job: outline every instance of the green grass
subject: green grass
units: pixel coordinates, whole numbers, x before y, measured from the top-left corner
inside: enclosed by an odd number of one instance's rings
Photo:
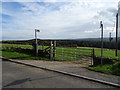
[[[28,60],[27,59],[40,60],[48,60],[48,59],[34,56],[28,54],[15,52],[4,51],[0,51],[1,54],[2,52],[2,56],[6,58],[13,59],[19,59],[26,60],[24,59]]]
[[[91,54],[93,47],[79,47],[75,48],[67,47],[69,48],[63,47],[65,48],[60,47],[56,47],[56,57],[57,55],[56,59],[59,60],[69,60],[80,59],[80,57],[85,55],[90,56],[91,56]],[[116,59],[120,58],[120,55],[116,57],[115,54],[115,50],[113,49],[103,49],[103,57],[105,58]],[[1,49],[5,47],[17,47],[20,48],[18,47],[23,48],[32,49],[32,45],[28,45],[14,44],[2,44],[2,45]],[[100,57],[101,55],[101,48],[94,48],[95,52],[95,56]],[[42,46],[39,46],[39,49],[42,49]],[[44,46],[44,48],[47,48],[49,46]],[[120,53],[120,50],[117,51]],[[64,52],[63,54],[61,53]]]
[[[80,60],[81,57],[86,55],[87,56],[91,56],[91,50],[85,49],[86,48],[82,49],[78,48],[73,48],[67,47],[69,48],[65,47],[63,48],[61,47],[57,47],[56,50],[56,59],[65,61],[68,60]],[[62,54],[62,52],[63,52],[63,53]]]
[[[120,56],[115,56],[115,49],[104,49],[103,52],[103,56],[104,58],[117,59],[119,58],[120,60]],[[96,49],[98,50],[95,50],[95,56],[101,57],[99,56],[101,56],[101,52],[100,49]],[[120,53],[120,50],[118,50],[118,53]]]
[[[108,74],[111,74],[120,76],[120,61],[117,61],[112,64],[99,65],[95,66],[87,67],[88,69],[100,72]]]
[[[75,54],[76,54],[78,59],[80,59],[81,56],[86,56],[84,55],[88,56],[92,56],[92,50],[93,48],[95,52],[95,56],[100,57],[101,57],[101,48],[86,47],[82,47],[72,48],[68,47],[70,48],[64,48],[63,51],[62,50],[62,48],[61,47],[57,47],[56,50],[56,55],[60,57],[62,56],[67,58],[65,59],[69,58],[67,59],[75,59],[76,58]],[[103,56],[104,58],[115,59],[120,59],[120,55],[116,56],[115,55],[115,49],[103,49]],[[120,54],[120,50],[118,50],[119,55]],[[64,52],[63,56],[62,53],[60,52]],[[73,57],[71,58],[67,56],[69,56]]]
[[[23,48],[33,49],[32,48],[32,46],[31,45],[27,45],[15,44],[2,44],[2,47],[13,47],[20,48],[18,47]]]
[[[12,47],[21,48],[32,49],[32,45],[28,45],[16,44],[7,44],[3,43],[5,44],[0,44],[0,46],[3,46],[1,47],[0,48],[1,49],[5,47]],[[37,47],[40,49],[42,49],[42,46]],[[44,48],[48,47],[49,46],[44,46]]]
[[[63,60],[63,61],[70,60],[76,60],[78,58],[79,60],[82,55],[87,55],[91,56],[91,51],[86,49],[81,49],[77,48],[79,49],[75,48],[69,48],[63,47],[65,48],[57,47],[56,48],[56,56],[55,60],[60,60],[58,61]],[[23,48],[32,49],[32,46],[31,45],[27,45],[13,44],[2,44],[2,48],[0,49],[8,47],[14,47]],[[42,49],[42,46],[39,46],[39,49]],[[44,48],[47,48],[49,46],[44,46]],[[63,52],[65,53],[62,53]],[[75,55],[76,54],[78,55]]]
[[[115,55],[115,49],[105,49],[104,47],[103,52],[103,56],[104,58],[117,59],[119,58],[120,60],[120,55],[116,56]],[[94,49],[95,51],[95,56],[100,57],[101,57],[101,48],[97,48],[89,47],[81,47],[79,48],[88,49]],[[120,50],[118,50],[119,55],[120,54]]]

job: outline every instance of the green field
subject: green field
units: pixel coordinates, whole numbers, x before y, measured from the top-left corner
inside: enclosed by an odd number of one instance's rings
[[[73,60],[78,58],[78,59],[82,56],[92,56],[92,50],[93,48],[95,52],[95,56],[100,57],[101,55],[101,49],[100,48],[86,47],[79,47],[75,48],[69,47],[63,47],[65,48],[61,47],[56,47],[56,59],[60,60],[64,60],[62,59],[67,60]],[[115,56],[115,50],[113,49],[103,49],[103,57],[105,58],[116,59],[120,58],[120,56],[118,57]],[[31,45],[27,45],[15,44],[0,44],[2,47],[0,49],[8,47],[14,47],[23,48],[32,49],[32,46]],[[39,46],[39,49],[42,49],[42,46]],[[49,46],[44,46],[44,48],[46,48]],[[117,51],[120,53],[120,50]]]
[[[1,47],[2,45],[1,49],[5,47],[10,47],[23,48],[32,49],[32,45],[28,45],[16,44],[0,44]],[[39,46],[39,49],[42,49],[42,46]],[[44,48],[47,48],[49,46],[44,46]]]

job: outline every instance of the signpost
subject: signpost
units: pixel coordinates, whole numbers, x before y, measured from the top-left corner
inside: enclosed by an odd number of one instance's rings
[[[101,34],[101,64],[103,64],[103,25],[101,20],[100,22]]]

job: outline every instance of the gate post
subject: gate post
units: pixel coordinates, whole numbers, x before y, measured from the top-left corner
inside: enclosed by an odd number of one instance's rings
[[[50,59],[53,59],[53,41],[51,41],[50,44],[51,44],[50,47]]]
[[[42,50],[44,50],[44,40],[42,43]]]
[[[55,59],[56,55],[56,41],[51,41],[50,44],[51,44],[50,47],[50,59]]]
[[[53,57],[55,60],[56,54],[56,41],[54,41],[53,44]]]

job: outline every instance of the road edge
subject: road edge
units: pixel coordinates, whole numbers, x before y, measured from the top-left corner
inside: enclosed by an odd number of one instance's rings
[[[44,67],[38,66],[33,65],[24,63],[17,61],[13,61],[12,59],[8,59],[3,57],[0,57],[2,60],[7,61],[13,62],[16,63],[25,65],[33,67],[42,69],[54,72],[61,73],[62,74],[71,76],[84,79],[91,81],[92,81],[104,84],[112,86],[119,88],[120,88],[120,85],[115,83],[110,82],[101,80],[88,77],[81,75],[79,75],[75,74],[62,71],[58,70],[56,70]]]

